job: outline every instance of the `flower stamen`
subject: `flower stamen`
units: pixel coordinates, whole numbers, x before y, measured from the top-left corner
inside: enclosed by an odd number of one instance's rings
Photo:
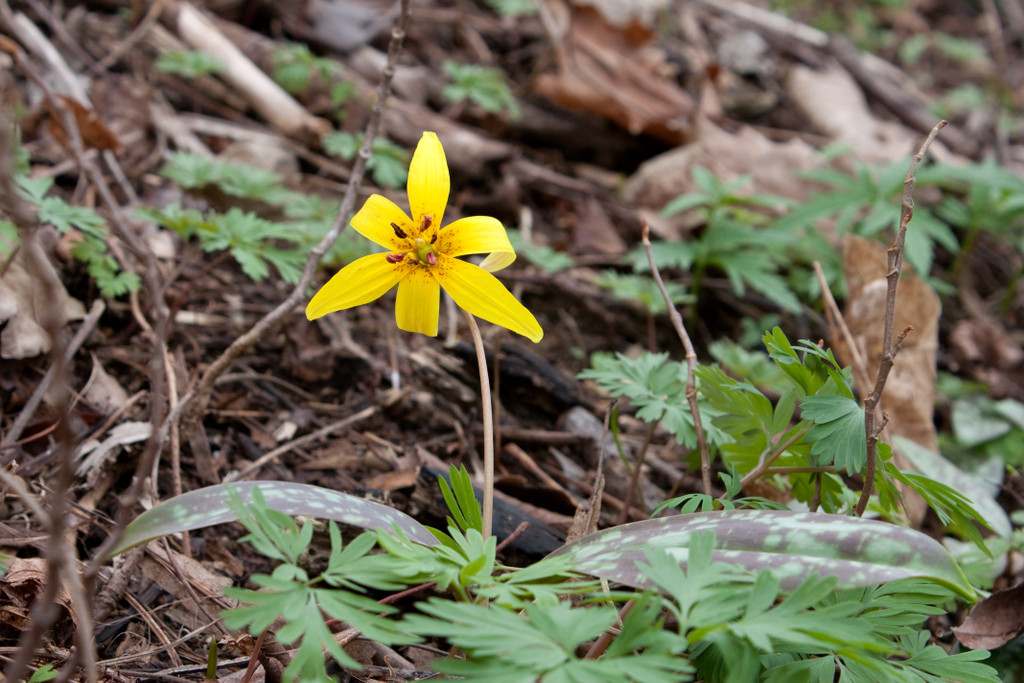
[[[393,229],[396,236],[400,239],[406,239],[408,236],[402,228],[395,222],[391,222],[391,226]]]
[[[390,253],[385,256],[386,261],[393,264],[397,264],[402,262],[406,256],[406,252],[398,252],[396,253]]]

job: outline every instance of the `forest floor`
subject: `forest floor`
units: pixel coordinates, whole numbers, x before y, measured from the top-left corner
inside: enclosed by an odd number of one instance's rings
[[[71,251],[84,240],[81,215],[39,226],[32,240],[46,254],[53,280],[41,285],[12,231],[0,234],[0,462],[10,476],[48,505],[63,491],[68,538],[90,575],[102,676],[114,680],[201,680],[211,639],[219,645],[223,681],[242,676],[253,644],[217,623],[223,588],[271,567],[239,539],[238,524],[212,526],[132,554],[130,565],[96,562],[96,553],[118,523],[159,499],[241,477],[309,483],[385,502],[431,525],[445,519],[435,477],[454,462],[479,473],[482,436],[475,352],[461,316],[442,305],[438,338],[398,331],[393,296],[311,322],[303,314],[308,299],[343,263],[370,250],[349,227],[296,305],[228,363],[217,365],[228,347],[289,297],[309,250],[330,223],[352,175],[352,154],[372,112],[398,5],[380,1],[300,3],[209,1],[201,16],[188,3],[100,0],[80,3],[0,2],[0,76],[6,128],[17,117],[28,177],[53,180],[47,195],[96,212],[110,227],[106,268],[98,277]],[[529,519],[531,526],[507,547],[506,561],[539,557],[561,545],[578,505],[590,494],[609,398],[579,376],[595,353],[661,351],[682,360],[683,347],[652,289],[632,278],[644,224],[660,242],[693,241],[706,232],[707,214],[661,210],[678,196],[708,191],[702,168],[743,195],[775,195],[800,206],[831,188],[808,170],[895,169],[898,189],[912,154],[940,117],[950,120],[925,161],[964,165],[989,161],[1024,176],[1024,12],[1019,4],[937,0],[852,4],[711,2],[548,1],[542,11],[507,17],[475,0],[415,0],[408,21],[373,166],[358,188],[355,208],[376,191],[406,207],[404,168],[423,131],[438,133],[451,170],[450,214],[494,216],[521,236],[520,258],[498,275],[533,313],[545,332],[539,344],[484,323],[499,400],[498,540]],[[891,423],[918,420],[925,444],[954,452],[962,466],[995,458],[1003,480],[994,495],[1008,514],[1024,508],[1024,419],[1011,408],[1024,402],[1024,230],[1015,212],[983,214],[1004,228],[951,224],[960,248],[934,241],[929,275],[941,294],[941,317],[912,286],[904,302],[927,362],[891,380],[897,394],[910,382],[915,408],[885,405]],[[702,363],[721,339],[760,351],[760,334],[777,324],[790,336],[840,347],[809,263],[767,268],[773,286],[732,278],[727,254],[714,253],[697,270],[667,269]],[[0,657],[13,661],[34,600],[47,594],[47,530],[9,482],[0,486],[0,547],[9,570],[0,580]],[[660,428],[654,434],[631,519],[644,519],[661,499],[702,490],[700,475],[672,434]],[[857,289],[842,278],[869,281],[884,265],[884,245],[859,264],[845,252],[834,215],[817,222],[840,304]],[[247,72],[182,75],[198,62],[166,55],[213,48],[218,40],[235,45],[247,64],[275,77],[293,93],[257,88]],[[59,615],[39,637],[35,665],[65,663],[79,625],[74,595],[58,593]],[[205,235],[183,235],[137,208],[173,205],[224,218]],[[900,212],[899,195],[864,193],[848,207],[850,220],[887,210],[874,239],[887,245]],[[638,450],[649,428],[625,403],[618,424],[625,449]],[[277,173],[275,180],[216,176],[204,159]],[[619,519],[629,479],[611,480],[604,499],[605,524]],[[1018,584],[1024,568],[1013,553],[995,587]],[[956,412],[966,386],[973,387],[974,420]],[[925,186],[916,199],[925,208],[942,205],[941,192]],[[0,171],[10,180],[14,161],[5,149]],[[920,527],[941,536],[941,524],[926,516]],[[386,680],[370,669],[351,680]],[[185,396],[195,401],[163,422]],[[133,486],[155,470],[154,486]],[[103,296],[123,285],[135,293]],[[70,424],[56,418],[70,404]]]

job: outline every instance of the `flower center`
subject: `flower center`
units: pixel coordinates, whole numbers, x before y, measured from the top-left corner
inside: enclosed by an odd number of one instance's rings
[[[388,262],[395,264],[402,263],[409,254],[411,264],[432,266],[437,264],[438,259],[433,246],[438,238],[438,232],[436,226],[428,241],[426,234],[433,222],[432,216],[426,215],[422,217],[418,231],[421,236],[410,238],[407,232],[394,222],[390,223],[398,239],[407,240],[408,250],[389,253],[385,257]]]

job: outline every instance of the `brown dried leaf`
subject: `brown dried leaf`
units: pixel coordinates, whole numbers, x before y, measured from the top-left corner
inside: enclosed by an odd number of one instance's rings
[[[40,558],[14,558],[10,563],[8,571],[0,579],[0,605],[4,605],[0,612],[0,634],[8,627],[14,627],[14,634],[20,633],[27,625],[28,614],[34,600],[42,594],[46,582],[49,578],[46,559]],[[58,587],[56,598],[58,605],[66,611],[77,628],[78,620],[70,593],[62,585]]]
[[[120,143],[100,118],[95,111],[72,98],[62,95],[57,95],[63,106],[68,108],[72,113],[82,144],[86,149],[109,150],[116,152],[120,152]],[[50,133],[61,145],[68,147],[69,143],[61,115],[55,108],[49,107],[51,117],[48,124]]]
[[[671,143],[680,144],[692,136],[691,116],[697,108],[694,100],[666,72],[664,60],[654,60],[646,46],[636,44],[628,31],[611,25],[597,12],[587,7],[574,11],[557,70],[539,76],[535,83],[535,90],[537,94],[569,110],[582,110],[610,119],[634,134],[644,133]]]
[[[1014,638],[1024,630],[1024,582],[1009,589],[994,594],[978,603],[959,627],[954,627],[953,631],[960,643],[972,649],[993,649],[999,647]]]
[[[7,321],[0,336],[0,357],[14,360],[28,358],[47,352],[50,348],[50,339],[40,322],[43,312],[55,308],[61,312],[63,322],[84,318],[84,308],[80,302],[69,297],[62,285],[55,289],[40,287],[38,280],[26,268],[26,252],[22,248],[12,259],[0,279],[0,323]],[[54,271],[52,281],[57,281],[58,277]],[[46,267],[52,268],[47,260]]]

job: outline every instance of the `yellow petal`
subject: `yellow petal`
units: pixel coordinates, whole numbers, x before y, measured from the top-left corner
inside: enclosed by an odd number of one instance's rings
[[[392,288],[416,266],[405,264],[394,264],[387,262],[383,253],[363,257],[353,262],[334,275],[317,293],[308,304],[306,311],[307,318],[312,320],[332,312],[364,304],[375,300]]]
[[[450,185],[449,172],[443,148],[435,133],[431,132],[424,132],[412,158],[409,171],[407,188],[412,216],[414,221],[419,224],[425,216],[431,216],[433,227],[442,225],[444,211],[449,197]]]
[[[440,291],[438,282],[427,268],[420,266],[413,266],[406,277],[399,284],[396,302],[396,321],[399,328],[406,331],[421,333],[430,336],[437,336],[438,326]]]
[[[460,219],[443,228],[434,249],[439,253],[454,257],[469,254],[489,253],[489,255],[480,266],[486,270],[493,272],[508,266],[515,260],[516,256],[503,225],[495,218],[484,216],[475,216]]]
[[[459,307],[478,317],[516,332],[536,342],[540,341],[544,332],[531,312],[515,298],[495,276],[475,265],[454,258],[440,256],[438,264],[430,269],[442,286],[452,297]]]
[[[363,206],[352,218],[351,224],[360,234],[378,244],[392,251],[398,251],[407,248],[405,240],[399,238],[391,224],[395,223],[407,234],[412,235],[413,223],[403,210],[390,200],[380,195],[374,194],[367,199]]]

